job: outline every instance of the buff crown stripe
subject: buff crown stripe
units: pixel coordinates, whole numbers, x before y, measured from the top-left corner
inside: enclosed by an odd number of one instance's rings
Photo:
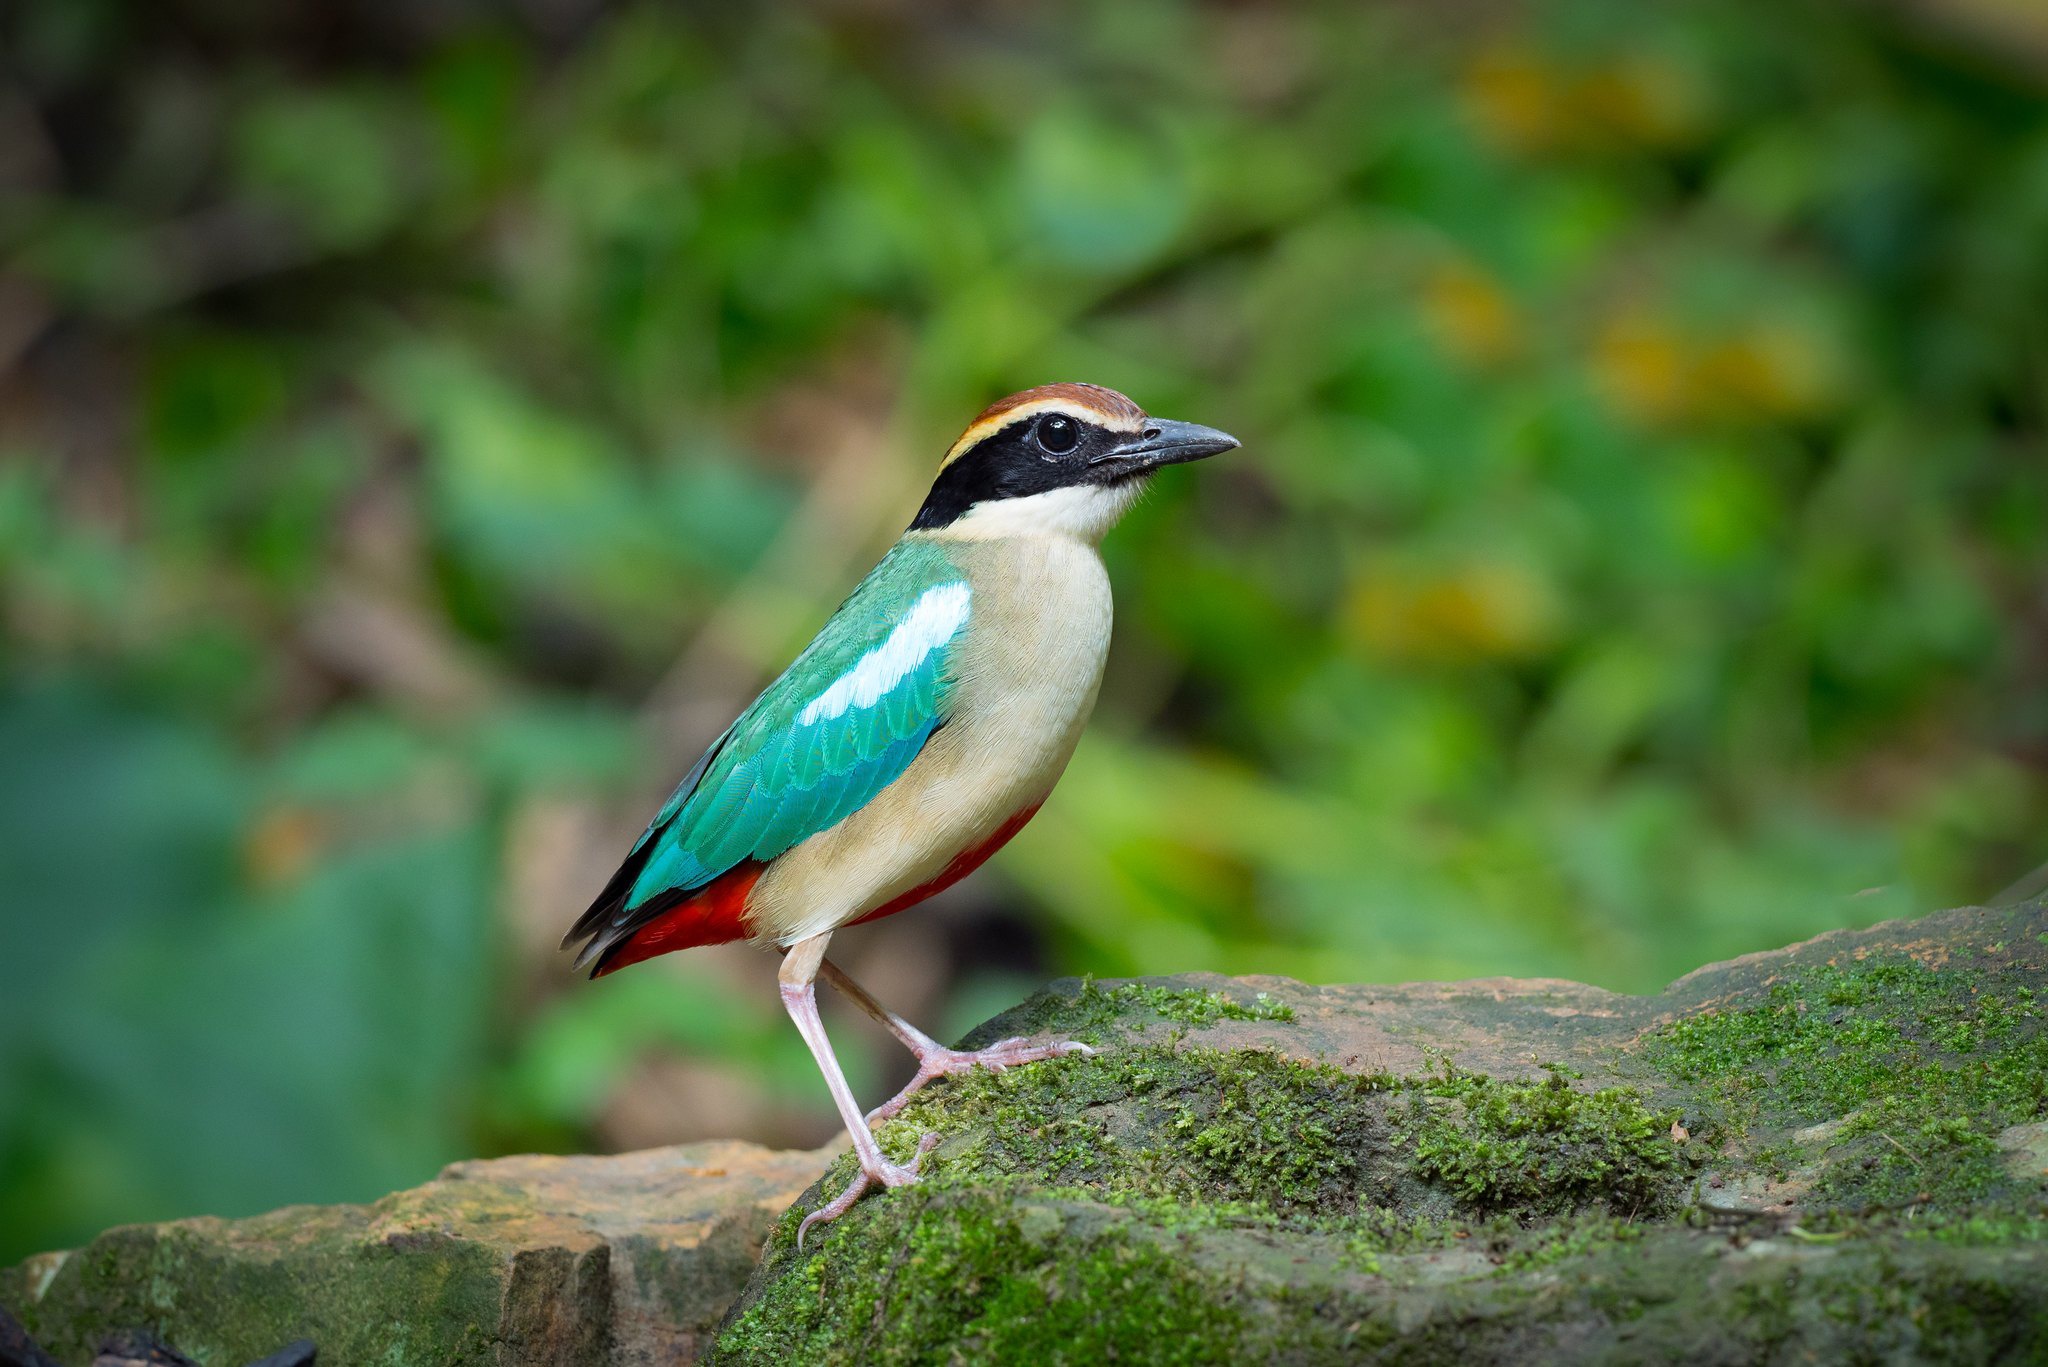
[[[947,452],[940,466],[941,470],[993,432],[1045,411],[1060,410],[1084,416],[1114,431],[1140,431],[1146,419],[1144,411],[1124,395],[1103,387],[1081,383],[1062,382],[1040,386],[1000,399],[978,415]]]

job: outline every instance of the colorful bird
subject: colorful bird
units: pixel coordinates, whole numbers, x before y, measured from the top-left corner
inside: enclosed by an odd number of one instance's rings
[[[1085,1045],[1006,1040],[974,1053],[946,1048],[882,1006],[823,956],[834,930],[905,910],[962,879],[1013,837],[1040,808],[1067,764],[1097,695],[1111,634],[1112,592],[1097,546],[1160,468],[1237,448],[1237,439],[1208,427],[1151,418],[1124,395],[1093,385],[1060,382],[1017,393],[986,408],[951,446],[913,523],[795,660],[697,761],[563,942],[596,977],[664,953],[746,937],[785,952],[778,976],[784,1005],[813,1054],[850,1135],[861,1172],[846,1191],[803,1223],[835,1219],[871,1187],[912,1184],[931,1135],[906,1165],[885,1157],[871,1131],[931,1078],[979,1067],[1000,1068],[1087,1049]],[[822,1027],[813,986],[822,975],[917,1056],[918,1074],[897,1096],[863,1117]]]

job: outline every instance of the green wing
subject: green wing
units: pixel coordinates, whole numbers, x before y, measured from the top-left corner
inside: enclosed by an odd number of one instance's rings
[[[808,647],[711,748],[661,809],[608,887],[569,936],[591,933],[610,941],[744,861],[767,861],[855,812],[903,772],[946,718],[952,690],[952,661],[971,614],[971,589],[940,546],[921,540],[901,543],[863,580]]]

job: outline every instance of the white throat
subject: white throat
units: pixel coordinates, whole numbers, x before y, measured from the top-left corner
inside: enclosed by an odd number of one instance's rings
[[[1057,536],[1098,543],[1142,494],[1149,479],[1141,477],[1110,485],[1072,485],[1026,496],[978,502],[951,524],[935,530],[934,535],[963,539],[988,539],[1022,536]]]

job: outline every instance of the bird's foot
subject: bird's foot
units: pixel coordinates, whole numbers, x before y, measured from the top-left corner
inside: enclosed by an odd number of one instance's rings
[[[1020,1064],[1075,1054],[1092,1055],[1096,1050],[1075,1040],[1036,1044],[1017,1036],[976,1051],[935,1048],[918,1052],[919,1072],[896,1096],[867,1115],[870,1128],[894,1117],[920,1088],[937,1077],[967,1072],[977,1067],[999,1070]],[[855,1144],[861,1167],[846,1189],[830,1202],[807,1215],[798,1227],[797,1246],[800,1251],[810,1227],[838,1219],[870,1190],[911,1185],[918,1180],[922,1158],[940,1142],[938,1134],[925,1134],[908,1164],[895,1164],[877,1150],[870,1153],[859,1143]]]
[[[915,1093],[935,1078],[967,1072],[977,1067],[1000,1070],[1016,1065],[1075,1054],[1092,1055],[1096,1051],[1088,1045],[1075,1041],[1059,1041],[1033,1045],[1021,1036],[1001,1041],[976,1052],[941,1048],[918,1052],[919,1071],[900,1092],[867,1115],[870,1127],[888,1120],[901,1111]]]
[[[807,1215],[800,1224],[796,1241],[797,1249],[801,1252],[807,1232],[815,1224],[829,1223],[844,1214],[868,1191],[877,1186],[888,1188],[912,1185],[918,1180],[922,1158],[940,1143],[940,1136],[928,1133],[921,1138],[916,1151],[907,1164],[896,1164],[878,1152],[868,1154],[855,1147],[861,1167],[847,1188],[830,1202]]]

